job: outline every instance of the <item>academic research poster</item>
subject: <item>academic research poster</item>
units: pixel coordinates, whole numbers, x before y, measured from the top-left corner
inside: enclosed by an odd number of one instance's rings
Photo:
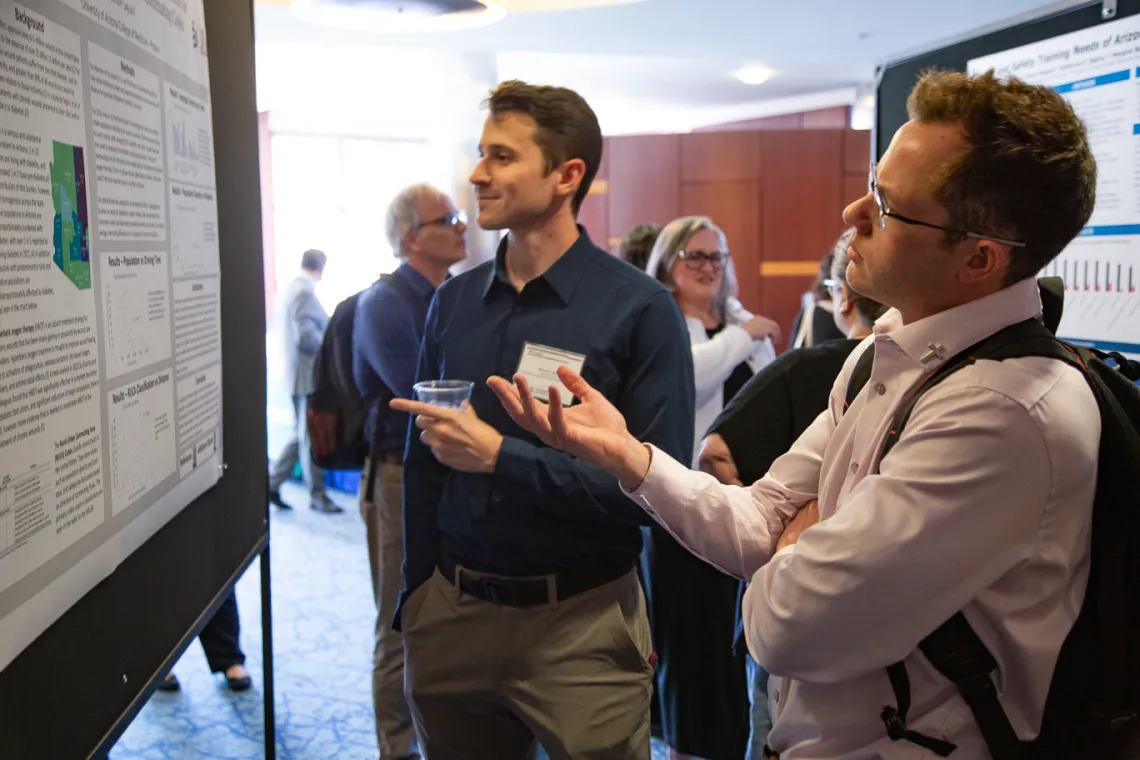
[[[1015,76],[1027,82],[1052,87],[1069,102],[1086,126],[1098,167],[1096,208],[1085,230],[1042,274],[1063,277],[1066,287],[1064,315],[1058,331],[1060,336],[1109,350],[1140,356],[1140,16],[1133,16],[970,61],[967,70],[973,75],[993,69],[998,76]]]
[[[220,275],[207,46],[201,0],[0,0],[0,670],[183,507],[217,482],[221,472],[221,372]]]

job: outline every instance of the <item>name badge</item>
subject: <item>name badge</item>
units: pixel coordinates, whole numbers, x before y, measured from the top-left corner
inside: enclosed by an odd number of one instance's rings
[[[585,361],[585,355],[575,353],[539,344],[528,342],[524,344],[517,372],[525,376],[535,397],[549,404],[549,386],[554,385],[559,391],[563,400],[563,406],[570,406],[573,401],[573,396],[556,375],[559,366],[565,365],[576,372],[580,373]]]

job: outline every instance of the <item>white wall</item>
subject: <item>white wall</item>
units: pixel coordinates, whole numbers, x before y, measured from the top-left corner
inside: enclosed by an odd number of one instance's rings
[[[738,83],[719,80],[715,89],[694,90],[693,82],[708,74],[691,61],[596,55],[577,56],[511,52],[489,53],[431,49],[317,45],[298,42],[259,43],[256,48],[258,109],[270,113],[270,131],[279,139],[335,142],[338,137],[380,141],[376,149],[341,151],[342,156],[372,156],[380,171],[395,171],[399,177],[383,174],[375,190],[376,239],[382,244],[383,214],[393,188],[424,181],[445,190],[474,219],[474,198],[467,180],[477,158],[477,146],[485,115],[480,105],[497,81],[514,78],[575,88],[593,105],[606,135],[686,132],[701,126],[855,103],[858,93],[854,87],[789,97],[739,102]],[[378,250],[374,267],[364,247],[371,245],[358,220],[343,234],[332,220],[343,203],[331,200],[333,178],[346,174],[337,167],[317,167],[299,173],[294,159],[292,175],[307,177],[303,187],[280,186],[284,178],[275,175],[275,203],[288,196],[290,212],[314,217],[308,228],[294,219],[274,219],[279,234],[275,251],[279,284],[295,275],[304,247],[336,248],[338,236],[349,252],[327,251],[332,259],[322,299],[331,305],[394,264],[387,251]],[[468,234],[469,260],[457,270],[490,259],[500,235],[482,231],[473,223]],[[352,187],[352,203],[370,202],[368,184]],[[315,161],[336,162],[335,151],[314,150]],[[660,87],[662,77],[675,82],[675,87]],[[414,153],[414,161],[390,158]],[[313,198],[311,210],[303,200]]]
[[[336,252],[330,249],[330,268],[321,287],[322,300],[331,305],[394,265],[383,242],[383,215],[393,189],[425,181],[445,191],[473,217],[475,208],[468,181],[484,118],[478,106],[497,79],[494,56],[422,50],[351,47],[342,48],[260,44],[257,48],[258,109],[269,112],[269,126],[275,142],[282,143],[333,143],[337,137],[376,142],[376,149],[364,152],[374,155],[380,173],[386,167],[399,173],[398,179],[386,174],[378,179],[374,204],[376,239],[381,247],[374,267],[356,245],[337,262]],[[289,198],[294,213],[305,213],[304,197],[312,197],[312,224],[305,226],[275,214],[275,227],[283,232],[276,242],[277,277],[280,284],[295,275],[303,248],[335,246],[339,231],[327,219],[335,214],[329,185],[340,167],[297,172],[294,160],[292,176],[312,176],[312,182],[282,187],[281,171],[274,176],[275,205],[283,195]],[[490,258],[496,238],[475,228],[467,236],[471,264]],[[326,164],[336,161],[336,151],[312,150]],[[404,153],[416,155],[412,163],[382,158]],[[371,188],[354,188],[355,203]],[[329,234],[317,234],[324,223]],[[351,259],[351,270],[345,269],[345,259]]]

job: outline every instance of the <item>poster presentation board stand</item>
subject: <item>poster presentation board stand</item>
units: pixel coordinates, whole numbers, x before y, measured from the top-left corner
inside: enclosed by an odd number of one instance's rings
[[[0,706],[0,756],[7,757],[103,757],[254,559],[262,558],[267,757],[273,757],[272,669],[266,468],[264,311],[252,7],[246,0],[0,0]]]
[[[1085,123],[1098,167],[1097,205],[1083,233],[1041,274],[1061,276],[1066,283],[1065,308],[1058,335],[1073,342],[1140,358],[1140,0],[1083,3],[1001,29],[997,29],[888,64],[880,71],[877,92],[876,134],[873,143],[877,157],[884,153],[895,131],[906,121],[906,98],[921,72],[935,67],[979,73],[992,69],[1000,76],[1011,75],[1032,83],[1051,87],[1064,96]]]

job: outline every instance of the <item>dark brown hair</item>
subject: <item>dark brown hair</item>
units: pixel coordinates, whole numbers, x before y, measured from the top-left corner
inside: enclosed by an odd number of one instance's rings
[[[930,71],[922,74],[907,103],[910,118],[922,122],[960,125],[968,147],[967,152],[935,178],[935,197],[949,211],[953,228],[1025,242],[1025,247],[1013,249],[1006,285],[1035,275],[1070,243],[1086,224],[1095,204],[1096,163],[1089,146],[1086,129],[1069,104],[1052,89],[1028,84],[1015,78],[999,80],[992,70],[977,77],[950,71]]]
[[[644,271],[655,243],[663,228],[661,225],[649,224],[643,224],[634,228],[622,239],[619,250],[619,257],[623,260]]]
[[[535,140],[543,153],[548,174],[567,161],[577,158],[585,162],[585,174],[572,200],[572,210],[576,217],[602,161],[603,141],[597,116],[583,98],[572,90],[560,87],[533,85],[517,80],[510,80],[502,83],[491,92],[486,104],[494,116],[510,112],[528,114],[537,124]]]

